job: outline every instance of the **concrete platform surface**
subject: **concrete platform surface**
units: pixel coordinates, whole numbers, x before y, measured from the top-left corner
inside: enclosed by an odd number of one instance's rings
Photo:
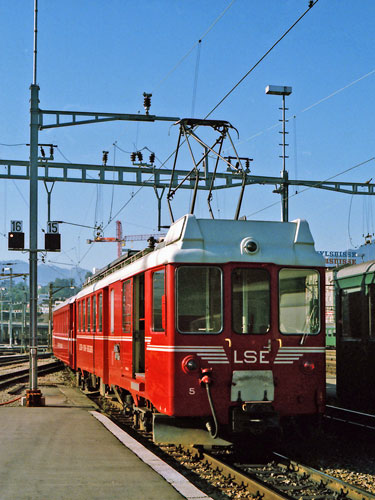
[[[327,398],[336,399],[337,395],[336,394],[336,377],[333,375],[328,375],[326,381],[326,392]]]
[[[103,423],[95,415],[95,405],[76,389],[61,387],[41,387],[41,391],[46,398],[46,406],[41,408],[0,407],[0,500],[7,500],[71,500],[121,499],[128,500],[177,500],[187,498],[197,500],[209,498],[180,475],[169,471],[170,476],[176,475],[181,477],[163,478],[129,449],[104,426],[106,417],[102,416]],[[172,486],[182,482],[186,481],[179,490],[187,493],[182,495]],[[161,460],[151,454],[155,461]]]

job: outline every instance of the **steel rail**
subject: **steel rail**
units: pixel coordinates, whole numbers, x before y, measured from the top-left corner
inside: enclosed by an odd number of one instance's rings
[[[326,412],[324,416],[325,419],[343,423],[365,429],[375,431],[375,414],[366,413],[362,412],[334,406],[330,405],[326,405]]]
[[[0,366],[6,366],[10,365],[29,361],[29,354],[24,354],[26,355],[12,355],[0,356]],[[51,357],[53,355],[50,353],[39,353],[38,355],[38,359],[47,358]]]
[[[318,484],[324,484],[329,489],[339,494],[344,498],[350,500],[368,500],[375,499],[375,495],[372,494],[334,477],[312,468],[293,461],[286,457],[276,453],[273,453],[276,457],[286,462],[287,466],[291,468],[299,475],[308,475],[309,479]]]
[[[28,367],[27,369],[17,370],[4,374],[0,375],[0,389],[16,383],[23,382],[28,380],[30,375],[30,371]],[[51,373],[58,370],[62,369],[63,365],[60,361],[53,361],[53,362],[38,366],[38,370],[39,374],[44,374]]]
[[[228,478],[247,489],[250,494],[260,499],[267,500],[281,500],[290,499],[290,497],[282,494],[274,490],[260,480],[251,477],[238,468],[232,465],[230,465],[215,457],[206,451],[202,451],[192,447],[182,447],[185,451],[199,458],[206,463]]]
[[[226,463],[214,456],[209,452],[190,447],[183,448],[195,455],[228,478],[234,481],[241,486],[247,489],[249,493],[263,500],[296,499],[312,498],[310,493],[304,496],[301,492],[309,487],[304,485],[277,486],[259,478],[255,469],[251,472],[244,472],[241,468]],[[300,478],[304,480],[308,479],[315,486],[320,489],[329,490],[332,492],[332,498],[344,498],[347,500],[374,500],[375,496],[350,484],[312,468],[293,461],[286,457],[276,453],[274,453],[275,458],[280,462],[274,467],[282,467],[285,474],[292,473],[297,474]],[[314,498],[328,498],[327,494],[323,493],[314,495]],[[273,472],[273,470],[269,472],[265,471],[261,471],[261,475],[265,478]],[[251,470],[252,465],[247,465],[243,467]]]

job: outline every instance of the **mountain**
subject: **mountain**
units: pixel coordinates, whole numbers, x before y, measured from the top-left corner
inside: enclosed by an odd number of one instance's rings
[[[65,268],[53,265],[42,264],[38,264],[38,285],[45,285],[53,281],[57,278],[68,279],[73,279],[76,285],[78,286],[83,283],[88,270],[79,267]],[[0,271],[3,271],[3,268],[11,267],[14,274],[19,273],[29,273],[29,266],[28,262],[17,260],[10,261],[6,260],[0,262]],[[22,277],[13,279],[16,282],[22,281]],[[4,272],[8,274],[9,270]],[[28,282],[28,275],[27,277],[26,276]]]

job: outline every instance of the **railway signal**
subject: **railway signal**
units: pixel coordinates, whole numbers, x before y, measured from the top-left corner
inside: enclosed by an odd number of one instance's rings
[[[24,250],[24,242],[23,221],[15,220],[11,220],[11,230],[8,234],[8,250]]]

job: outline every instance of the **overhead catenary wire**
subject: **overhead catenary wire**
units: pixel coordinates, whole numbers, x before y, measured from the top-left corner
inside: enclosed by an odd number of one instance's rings
[[[315,0],[311,7],[308,8],[284,33],[271,47],[249,70],[215,106],[205,115],[204,119],[207,119],[224,101],[228,97],[233,93],[233,92],[250,74],[270,53],[285,37],[303,18],[316,4],[320,0]],[[162,164],[161,167],[165,165],[175,153],[176,151],[175,149],[166,159]],[[181,141],[181,146],[185,141],[185,140]]]
[[[350,232],[350,227],[351,215],[353,196],[355,195],[352,195],[350,201],[349,205],[348,220],[347,228],[348,232],[348,237],[350,244],[353,248],[356,248],[352,240]]]
[[[201,50],[201,40],[199,40],[199,42],[197,50],[197,57],[196,62],[194,79],[193,90],[192,102],[191,117],[194,117],[197,89],[198,79]]]
[[[311,6],[298,18],[270,48],[247,72],[225,95],[211,110],[205,117],[205,119],[209,117],[233,92],[257,67],[271,52],[286,36],[305,16],[318,2],[320,0],[315,0]]]
[[[303,113],[309,111],[324,102],[328,100],[354,85],[358,83],[371,75],[375,74],[375,69],[358,78],[346,85],[336,90],[323,98],[322,98],[305,108],[298,112],[293,114],[293,118],[295,118]],[[260,136],[278,127],[279,126],[279,122],[258,132],[243,140],[236,143],[236,146],[243,144],[250,141],[255,138]],[[286,118],[289,120],[291,117]]]
[[[286,36],[304,17],[316,4],[320,0],[315,0],[313,4],[297,19],[271,47],[250,69],[237,83],[215,106],[205,117],[204,119],[207,119],[224,101],[250,74],[269,54]],[[127,202],[123,206],[116,214],[114,218],[118,216],[119,214],[131,201],[141,190],[143,186],[141,186],[136,192],[132,192],[131,196]],[[234,2],[233,0],[232,2],[222,14],[211,26],[206,32],[199,40],[201,41],[208,33],[213,27],[216,23]],[[163,167],[171,157],[175,154],[176,150],[174,150],[161,165],[159,169]],[[183,58],[184,60],[199,43],[200,42],[198,41]],[[181,60],[173,69],[167,76],[180,64]],[[150,175],[150,180],[152,177]]]
[[[187,52],[172,68],[156,85],[153,90],[154,94],[160,87],[174,72],[185,60],[201,42],[221,19],[225,14],[232,6],[236,0],[232,0],[222,12],[214,21],[205,32],[202,36],[200,36],[198,41],[194,43],[194,44]]]
[[[114,195],[114,184],[113,182],[112,188],[111,199],[110,207],[109,222],[111,219],[112,211],[113,207]],[[113,144],[113,158],[114,156],[113,163],[114,168],[116,165],[116,146],[117,142],[116,140]],[[112,179],[114,180],[115,176],[115,170],[113,167]]]
[[[60,154],[68,163],[72,163],[63,153],[59,147],[56,148],[56,149]]]
[[[292,195],[288,196],[288,202],[292,198],[314,188],[318,188],[320,184],[321,185],[333,179],[350,171],[360,167],[370,162],[375,160],[375,156],[374,156],[341,172],[338,173],[322,181],[317,181],[313,186],[308,186]],[[251,217],[266,210],[275,206],[279,205],[280,202],[275,202],[261,209],[246,216],[247,217]]]

